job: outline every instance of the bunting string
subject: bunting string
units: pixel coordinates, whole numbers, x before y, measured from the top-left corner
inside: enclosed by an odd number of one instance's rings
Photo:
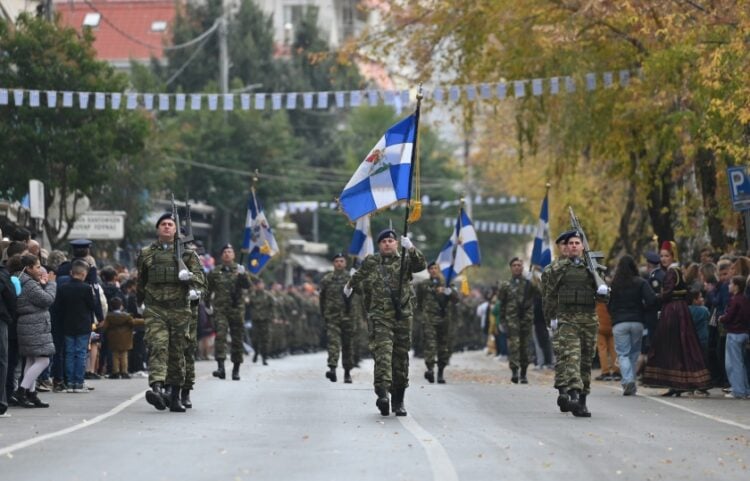
[[[414,97],[410,89],[394,90],[369,89],[344,91],[245,93],[174,93],[96,92],[44,90],[0,87],[0,106],[10,107],[53,108],[70,108],[102,110],[113,109],[164,111],[198,111],[207,109],[211,111],[256,110],[324,110],[331,108],[340,109],[382,105],[391,106],[398,112],[409,107]],[[470,102],[495,100],[520,99],[530,96],[557,95],[576,92],[579,88],[589,92],[602,88],[628,87],[633,75],[640,76],[642,71],[620,70],[616,72],[587,73],[582,77],[562,76],[462,85],[437,86],[431,89],[424,88],[424,101],[436,103],[455,103],[465,99]]]

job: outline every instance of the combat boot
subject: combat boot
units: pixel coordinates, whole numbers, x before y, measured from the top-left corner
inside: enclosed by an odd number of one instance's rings
[[[392,410],[396,416],[406,416],[407,412],[404,406],[405,388],[401,388],[393,391],[392,395],[391,404]]]
[[[444,372],[445,366],[439,366],[438,369],[437,382],[440,384],[445,384],[446,382],[444,376]]]
[[[559,394],[557,400],[557,404],[561,412],[565,413],[570,411],[569,402],[569,397],[565,388],[558,388]]]
[[[519,381],[518,372],[518,368],[513,366],[512,371],[511,383],[517,384]]]
[[[432,367],[428,367],[424,374],[425,379],[429,381],[430,383],[434,383],[435,381],[434,372]]]
[[[336,368],[334,367],[329,367],[329,371],[325,372],[325,377],[329,379],[332,383],[337,381]]]
[[[587,395],[585,394],[580,394],[579,401],[578,399],[577,407],[572,410],[573,415],[577,417],[591,417],[591,414],[586,405]]]
[[[225,359],[217,360],[218,367],[214,372],[213,370],[212,375],[220,379],[225,379],[226,375],[225,370]]]
[[[344,383],[352,384],[352,378],[349,369],[345,369],[344,372]]]
[[[170,395],[170,399],[169,410],[172,412],[185,412],[186,410],[185,406],[181,402],[181,391],[178,386],[173,386]]]
[[[180,401],[182,405],[183,405],[185,409],[189,409],[192,408],[192,403],[190,397],[190,389],[184,388],[183,387],[180,391]]]
[[[570,412],[575,413],[579,408],[580,396],[579,398],[580,392],[578,389],[572,389],[568,391],[569,400],[568,405]]]
[[[527,367],[522,367],[520,371],[520,383],[523,384],[528,384],[527,373]]]
[[[239,381],[240,379],[240,372],[239,374],[240,368],[240,363],[233,363],[232,376],[232,380]]]
[[[163,383],[158,381],[152,384],[152,389],[146,392],[145,396],[148,403],[154,406],[158,410],[166,410],[166,405],[163,390]]]
[[[376,403],[376,405],[380,411],[382,416],[389,416],[389,401],[388,394],[385,388],[380,387],[376,389],[376,394],[378,397]]]

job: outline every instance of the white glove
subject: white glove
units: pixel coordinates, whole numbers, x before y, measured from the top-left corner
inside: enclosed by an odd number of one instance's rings
[[[550,327],[554,330],[556,330],[558,326],[558,319],[555,318],[550,321]]]
[[[597,294],[601,296],[605,296],[609,294],[609,287],[605,284],[601,284],[603,285],[598,286],[597,290]]]
[[[443,290],[443,294],[447,296],[450,296],[452,293],[452,289],[449,287],[445,287]]]
[[[401,246],[405,249],[409,250],[413,248],[414,246],[410,239],[406,236],[401,236],[400,240]]]
[[[346,284],[343,288],[343,292],[344,294],[347,298],[350,297],[353,291],[353,289],[348,285],[350,284]]]
[[[143,314],[143,313],[145,310],[145,304],[142,304],[136,308],[138,314]]]
[[[186,269],[182,269],[184,270],[179,271],[178,276],[179,280],[182,281],[189,281],[191,278],[191,273]]]
[[[205,313],[208,315],[213,315],[214,311],[213,307],[211,306],[204,306]]]
[[[190,301],[194,301],[200,299],[200,292],[194,289],[190,289],[189,294],[189,299]]]
[[[237,267],[237,273],[239,274],[243,274],[245,273],[245,269],[244,265],[239,264]]]

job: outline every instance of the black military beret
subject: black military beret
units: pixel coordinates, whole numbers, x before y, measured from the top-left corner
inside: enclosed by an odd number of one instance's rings
[[[573,230],[569,230],[562,233],[556,238],[555,243],[555,244],[566,243],[569,238],[575,234],[577,232]]]
[[[509,265],[512,265],[513,263],[518,261],[519,262],[523,263],[523,261],[518,257],[514,257],[509,261]]]
[[[384,230],[379,233],[377,239],[377,243],[378,243],[384,239],[389,238],[396,240],[397,240],[397,236],[395,231],[393,229],[389,228]]]
[[[438,265],[435,261],[431,261],[433,262],[430,262],[427,266],[428,269],[432,267],[433,266],[438,266]]]
[[[234,249],[232,245],[229,243],[228,243],[222,247],[220,251],[221,254],[223,254],[225,250],[230,249]]]
[[[87,239],[75,239],[70,241],[70,245],[75,248],[89,248],[92,243],[92,241]]]
[[[342,258],[346,259],[346,257],[342,252],[338,252],[332,256],[331,260],[334,261],[338,258]]]
[[[156,228],[158,228],[161,222],[166,219],[169,219],[174,221],[174,219],[171,212],[166,212],[160,216],[155,224]]]
[[[646,261],[651,264],[655,264],[656,265],[660,264],[660,257],[658,253],[651,251],[649,251],[645,253],[645,255]]]

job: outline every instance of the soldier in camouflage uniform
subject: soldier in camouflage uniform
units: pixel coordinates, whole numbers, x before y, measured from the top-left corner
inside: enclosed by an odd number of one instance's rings
[[[609,290],[606,285],[597,286],[593,274],[582,259],[583,247],[580,234],[576,232],[568,237],[566,244],[568,257],[554,264],[547,275],[543,301],[546,319],[558,319],[557,345],[558,363],[560,370],[556,385],[559,391],[558,404],[562,410],[567,409],[578,417],[590,417],[591,415],[586,405],[586,398],[590,391],[591,365],[595,354],[598,325],[598,319],[595,312],[595,301],[600,300],[607,301]]]
[[[227,330],[231,337],[231,360],[233,364],[232,375],[232,380],[240,380],[240,366],[243,361],[244,348],[243,343],[244,321],[244,310],[242,290],[250,288],[250,279],[243,266],[235,262],[235,252],[230,243],[222,247],[220,256],[222,262],[211,271],[208,276],[208,294],[205,301],[209,310],[213,312],[214,327],[216,332],[215,341],[215,358],[217,362],[217,370],[213,371],[212,375],[221,379],[225,379],[225,361],[227,353]]]
[[[200,299],[192,299],[190,303],[191,316],[187,331],[187,336],[184,354],[185,358],[185,380],[180,391],[180,400],[183,406],[187,409],[192,408],[192,402],[190,398],[190,391],[194,389],[195,377],[195,356],[197,351],[198,343],[197,329],[198,323],[198,314]],[[191,242],[184,245],[187,250],[196,251],[196,247],[195,243]],[[203,292],[200,297],[204,297]]]
[[[343,295],[343,288],[351,278],[346,270],[347,264],[346,258],[341,252],[332,257],[334,270],[324,275],[320,282],[319,292],[320,310],[325,322],[328,348],[328,356],[327,363],[329,370],[324,374],[332,383],[337,381],[336,369],[340,352],[344,375],[344,383],[352,383],[350,372],[353,367],[354,332],[355,328],[352,316],[352,298]]]
[[[199,259],[193,250],[185,250],[182,257],[183,269],[178,266],[173,244],[176,236],[176,225],[171,213],[165,213],[156,222],[158,240],[142,250],[137,260],[138,275],[137,288],[137,301],[139,305],[146,303],[144,313],[146,332],[146,342],[149,349],[149,383],[152,389],[146,392],[146,400],[158,410],[163,410],[169,405],[171,412],[185,412],[180,399],[180,389],[185,382],[185,353],[191,316],[189,301],[200,299],[200,293],[205,287],[205,277]],[[164,382],[173,387],[168,398],[164,392]]]
[[[374,386],[377,397],[376,404],[383,416],[389,415],[389,405],[388,392],[392,394],[392,409],[397,416],[405,416],[404,399],[405,391],[408,386],[408,371],[413,299],[411,287],[412,274],[424,270],[426,266],[424,255],[415,248],[408,237],[401,236],[401,245],[405,251],[405,259],[399,254],[397,236],[393,229],[386,229],[379,234],[377,240],[379,252],[366,258],[359,269],[344,288],[346,296],[351,295],[353,289],[364,295],[366,310],[372,330],[370,340],[370,349],[375,360],[374,377]]]
[[[267,360],[269,352],[271,337],[271,325],[276,315],[276,302],[272,294],[265,290],[265,283],[260,279],[256,277],[253,281],[253,287],[249,300],[249,305],[252,322],[252,341],[255,352],[252,362],[257,362],[258,356],[262,357],[263,365],[268,365]]]
[[[434,261],[428,265],[429,278],[419,283],[416,288],[416,298],[417,312],[421,320],[424,343],[424,358],[427,369],[424,376],[431,383],[435,383],[434,366],[437,358],[438,370],[437,382],[441,384],[445,384],[444,369],[449,363],[452,352],[452,324],[450,318],[450,304],[458,303],[458,295],[449,287],[445,287],[445,280],[441,273],[438,265]]]
[[[533,320],[533,307],[534,299],[541,294],[539,288],[533,281],[523,278],[523,262],[515,256],[509,263],[512,275],[511,279],[501,285],[497,295],[500,306],[500,317],[508,328],[508,340],[509,362],[512,373],[511,382],[519,383],[519,369],[520,371],[520,383],[527,384],[527,369],[529,362],[529,342],[532,338]]]

